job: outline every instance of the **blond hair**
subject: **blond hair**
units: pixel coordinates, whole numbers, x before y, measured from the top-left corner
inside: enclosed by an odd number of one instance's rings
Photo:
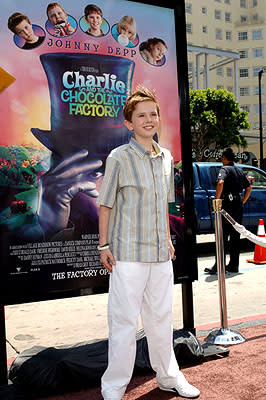
[[[133,41],[136,37],[136,23],[134,18],[130,16],[125,16],[121,18],[117,25],[117,30],[120,35],[121,31],[121,30],[126,24],[131,26],[133,31],[130,37],[129,36],[129,40]]]
[[[132,117],[133,111],[134,111],[138,103],[146,101],[150,101],[155,102],[158,115],[159,117],[160,113],[160,109],[158,101],[155,94],[155,91],[151,91],[148,89],[142,86],[138,86],[135,91],[130,94],[127,98],[123,109],[123,113],[125,120],[130,121],[131,123]]]

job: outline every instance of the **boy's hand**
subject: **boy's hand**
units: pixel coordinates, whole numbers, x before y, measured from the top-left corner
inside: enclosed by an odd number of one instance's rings
[[[169,239],[169,249],[171,261],[174,257],[175,250],[173,245],[171,239]]]
[[[107,270],[111,273],[112,271],[112,266],[117,264],[116,263],[116,262],[112,254],[112,253],[109,248],[105,250],[100,250],[100,260],[101,262]]]

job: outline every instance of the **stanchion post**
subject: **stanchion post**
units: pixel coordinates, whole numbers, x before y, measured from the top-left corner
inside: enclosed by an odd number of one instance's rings
[[[213,205],[215,216],[215,229],[216,251],[217,266],[218,278],[219,294],[220,306],[220,317],[221,327],[220,329],[216,329],[209,334],[204,340],[208,343],[219,345],[230,345],[240,343],[245,341],[244,337],[239,333],[228,329],[227,309],[226,298],[225,273],[224,247],[223,238],[222,217],[221,213],[222,207],[222,199],[213,199]]]
[[[6,385],[8,382],[7,359],[6,342],[5,316],[5,312],[4,305],[0,304],[0,385]]]
[[[216,252],[217,263],[218,279],[219,292],[220,304],[220,315],[221,327],[228,330],[227,310],[226,297],[225,274],[224,246],[223,237],[222,219],[221,212],[222,204],[222,200],[216,198],[213,202],[213,207],[215,211],[215,230]]]

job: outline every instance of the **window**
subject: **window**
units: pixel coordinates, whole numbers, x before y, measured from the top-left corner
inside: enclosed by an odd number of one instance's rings
[[[207,8],[206,7],[202,7],[202,14],[205,14],[206,16],[207,12]]]
[[[227,89],[228,91],[233,93],[233,87],[232,86],[228,86]]]
[[[231,4],[231,0],[224,0],[225,4]]]
[[[250,90],[249,92],[249,87],[241,87],[239,88],[240,94],[240,96],[249,96]]]
[[[253,70],[253,77],[257,77],[259,72],[261,69],[261,67],[254,67]]]
[[[239,41],[248,40],[248,32],[246,31],[241,31],[243,32],[238,32],[238,39]]]
[[[256,58],[262,58],[264,56],[263,53],[263,48],[254,48],[256,49],[252,49],[253,57]]]
[[[241,107],[240,108],[244,111],[250,112],[250,105],[241,105]]]
[[[227,77],[232,77],[233,75],[233,69],[231,67],[227,67],[226,69]]]
[[[249,69],[247,68],[240,68],[239,71],[239,76],[243,78],[244,77],[248,77],[249,75]]]
[[[189,23],[187,24],[186,25],[186,32],[191,34],[192,32],[192,25],[193,24]]]
[[[202,32],[205,33],[207,33],[207,26],[203,26],[202,28]]]
[[[222,30],[217,28],[216,31],[216,39],[221,40],[222,38]]]
[[[252,21],[257,22],[258,20],[258,14],[253,14],[252,17]]]
[[[220,20],[221,20],[221,11],[219,10],[215,10],[215,19]]]
[[[217,90],[222,89],[224,89],[224,86],[222,85],[217,85]]]
[[[248,50],[247,49],[245,50],[239,50],[240,59],[241,58],[248,58]]]
[[[260,172],[252,169],[252,170],[247,168],[243,168],[243,171],[247,177],[250,176],[254,178],[255,180],[255,181],[252,186],[252,190],[255,189],[265,189],[266,187],[266,179],[264,175]]]
[[[258,1],[257,0],[253,0],[252,3],[252,7],[256,7],[258,5]]]
[[[185,6],[185,12],[188,14],[192,14],[192,4],[190,3],[186,3]]]
[[[247,0],[240,0],[240,7],[243,8],[247,8]]]
[[[232,32],[230,31],[226,31],[226,40],[232,40]]]
[[[254,86],[253,89],[253,95],[259,95],[259,86]],[[264,95],[264,85],[261,85],[261,94]]]
[[[248,21],[248,17],[243,15],[241,15],[240,18],[240,22],[242,23],[246,23]]]
[[[220,0],[215,0],[215,1],[220,3],[222,1]]]
[[[217,74],[217,76],[223,76],[223,69],[224,68],[221,67],[217,68],[216,72]]]
[[[254,107],[254,112],[255,114],[259,114],[259,104],[255,104]],[[261,110],[262,108],[262,113],[264,113],[264,104],[262,104]]]
[[[261,40],[263,38],[262,31],[263,30],[253,30],[252,33],[252,40]]]
[[[190,74],[193,70],[193,64],[190,60],[190,62],[188,62],[188,71]]]
[[[229,12],[225,12],[225,21],[227,22],[231,22],[231,13]]]

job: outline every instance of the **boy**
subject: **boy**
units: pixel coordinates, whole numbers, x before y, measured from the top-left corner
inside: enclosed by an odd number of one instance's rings
[[[75,30],[69,23],[68,20],[67,22],[68,17],[65,11],[62,6],[57,3],[50,3],[47,7],[47,16],[49,21],[54,27],[54,35],[60,37],[68,36],[69,35],[76,31]]]
[[[9,17],[8,22],[8,28],[15,34],[19,36],[26,41],[25,42],[21,49],[26,49],[26,50],[35,48],[39,46],[44,40],[44,36],[36,36],[33,30],[32,25],[28,17],[22,13],[16,12]]]
[[[173,160],[169,151],[160,147],[152,138],[159,128],[159,107],[155,95],[146,89],[141,87],[128,97],[124,107],[125,126],[134,132],[134,136],[129,143],[113,150],[108,157],[103,181],[98,201],[100,205],[99,218],[99,247],[101,262],[110,273],[110,282],[108,308],[109,338],[108,367],[102,378],[102,394],[105,400],[121,400],[132,375],[136,351],[136,337],[138,315],[141,311],[143,326],[147,337],[151,364],[155,371],[159,389],[176,392],[183,397],[194,398],[199,396],[200,391],[188,383],[180,371],[173,352],[172,309],[173,275],[171,259],[175,255],[169,229],[168,202],[174,202],[173,169]]]
[[[86,21],[89,23],[90,27],[86,32],[87,33],[94,36],[104,36],[104,33],[101,28],[101,25],[103,21],[103,15],[101,9],[96,5],[91,4],[87,6],[86,5],[84,12]]]

